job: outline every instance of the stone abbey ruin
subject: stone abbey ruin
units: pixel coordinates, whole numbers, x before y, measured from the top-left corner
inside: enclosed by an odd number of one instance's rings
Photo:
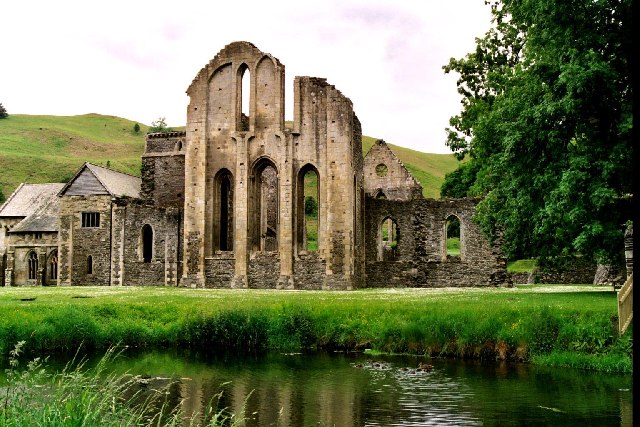
[[[293,125],[284,121],[284,64],[246,41],[229,44],[199,71],[187,91],[189,98],[186,131],[147,134],[140,178],[86,163],[67,184],[22,184],[0,209],[0,245],[4,285],[160,285],[194,287],[303,289],[348,289],[372,287],[508,286],[505,261],[498,246],[491,245],[472,221],[477,201],[470,199],[435,200],[422,198],[422,187],[381,139],[363,159],[361,126],[350,100],[323,78],[295,77]],[[317,210],[315,247],[310,246],[305,208],[305,179],[312,179]],[[453,218],[459,222],[460,256],[446,255],[447,225]],[[243,79],[249,79],[249,115],[243,114]]]

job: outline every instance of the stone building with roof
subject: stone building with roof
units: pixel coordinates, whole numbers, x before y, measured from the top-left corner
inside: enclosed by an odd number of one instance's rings
[[[190,98],[185,132],[147,134],[140,178],[86,163],[67,184],[50,189],[57,196],[43,207],[24,210],[29,191],[18,189],[0,210],[0,223],[7,224],[0,250],[5,252],[5,284],[112,285],[156,285],[200,287],[304,289],[349,289],[365,287],[397,287],[507,285],[506,264],[498,246],[489,244],[471,219],[477,202],[471,199],[439,200],[423,199],[421,186],[383,140],[378,141],[364,158],[362,154],[361,127],[350,99],[321,77],[295,77],[293,91],[294,115],[292,124],[284,122],[284,64],[247,41],[228,44],[199,71],[187,91]],[[453,217],[460,222],[460,253],[452,257],[447,251],[447,222]],[[40,246],[16,246],[18,234],[33,233],[39,227],[52,236]],[[45,231],[45,217],[57,211],[57,229]],[[56,253],[56,279],[43,267]],[[36,279],[31,278],[29,251],[37,257]],[[315,199],[316,217],[310,218],[306,211],[308,198]]]
[[[57,194],[65,184],[22,184],[14,191],[0,208],[0,266],[3,273],[0,277],[2,284],[8,286],[16,284],[23,285],[33,285],[56,284],[58,275],[58,220],[59,200]]]

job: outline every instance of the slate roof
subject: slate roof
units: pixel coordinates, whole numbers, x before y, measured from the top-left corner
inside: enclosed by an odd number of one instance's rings
[[[62,196],[69,187],[86,168],[93,174],[108,193],[114,197],[129,197],[140,198],[141,178],[96,165],[87,162],[81,167],[73,178],[60,190],[59,195]]]
[[[51,198],[56,199],[57,193],[63,188],[65,184],[59,183],[33,184],[22,183],[11,195],[0,208],[0,217],[26,217],[32,214],[41,207],[42,204],[46,204]]]
[[[26,184],[22,183],[0,208],[0,217],[21,217],[25,218],[13,227],[9,232],[58,232],[59,202],[57,194],[65,185],[60,183],[36,184]]]

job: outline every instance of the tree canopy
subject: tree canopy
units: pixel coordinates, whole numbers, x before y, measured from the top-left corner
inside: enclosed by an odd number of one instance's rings
[[[5,107],[0,102],[0,119],[3,119],[8,117],[8,114]]]
[[[148,129],[148,133],[163,132],[170,132],[173,130],[167,125],[165,117],[159,117],[157,120],[152,122],[150,127]]]
[[[551,0],[545,1],[499,0],[488,3],[492,9],[492,26],[484,37],[477,39],[476,50],[459,59],[453,58],[443,67],[446,73],[459,72],[458,91],[462,96],[462,112],[450,119],[447,144],[459,158],[470,157],[460,170],[446,177],[443,194],[484,196],[478,207],[476,219],[490,238],[502,237],[504,250],[509,258],[538,257],[543,261],[559,255],[581,254],[605,262],[615,259],[621,251],[625,223],[631,219],[632,161],[631,10],[631,0]]]

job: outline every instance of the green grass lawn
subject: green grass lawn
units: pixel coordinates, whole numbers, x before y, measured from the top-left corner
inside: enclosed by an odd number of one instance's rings
[[[458,237],[452,237],[447,239],[447,255],[450,256],[460,256],[460,238]]]
[[[523,359],[540,363],[619,371],[631,371],[631,333],[621,338],[617,335],[617,302],[615,293],[602,287],[565,285],[557,287],[543,286],[527,286],[511,288],[473,288],[360,290],[348,292],[314,291],[220,290],[149,287],[0,288],[0,350],[6,354],[17,341],[26,340],[28,348],[40,354],[55,350],[74,351],[81,343],[89,348],[104,349],[118,342],[139,347],[181,346],[213,349],[219,348],[252,351],[275,349],[373,349],[382,351],[458,357]]]
[[[536,259],[523,259],[521,260],[512,261],[507,263],[507,271],[511,273],[515,273],[530,272],[536,267]]]

